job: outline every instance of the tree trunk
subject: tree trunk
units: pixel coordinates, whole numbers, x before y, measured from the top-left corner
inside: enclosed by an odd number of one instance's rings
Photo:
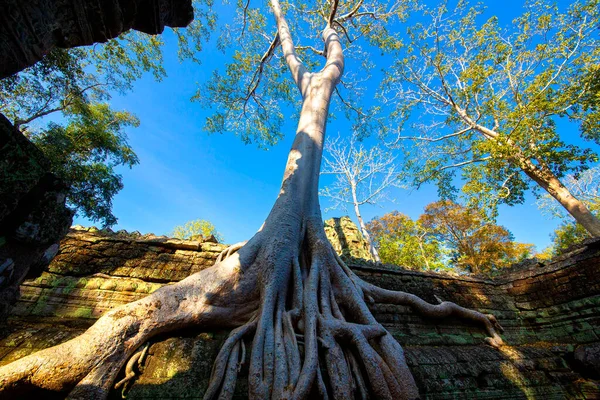
[[[373,243],[373,242],[364,222],[359,208],[356,192],[356,187],[352,184],[352,193],[354,209],[357,218],[359,222],[359,224],[363,237],[369,248],[370,253],[373,258],[375,262],[381,262],[381,260],[377,250]]]
[[[590,212],[583,202],[574,196],[562,183],[559,179],[543,161],[539,160],[533,160],[525,156],[519,146],[509,138],[505,138],[506,142],[514,151],[509,160],[517,166],[528,176],[560,203],[575,220],[584,227],[592,237],[600,237],[600,220]],[[472,118],[468,116],[465,110],[455,106],[455,110],[467,125],[481,133],[487,140],[497,140],[501,136],[497,132],[476,123]],[[537,161],[537,165],[532,161]]]
[[[528,160],[521,162],[527,166],[523,170],[527,175],[537,183],[562,205],[573,218],[588,231],[591,236],[596,237],[600,237],[600,220],[592,214],[582,201],[577,198],[569,191],[549,168],[544,163],[540,163],[540,168]]]
[[[427,255],[426,255],[423,244],[423,236],[417,236],[420,250],[423,258],[425,262],[426,266],[429,271],[430,267],[430,266]]]

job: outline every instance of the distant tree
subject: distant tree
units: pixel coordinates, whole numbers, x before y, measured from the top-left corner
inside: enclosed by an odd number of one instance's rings
[[[453,191],[456,171],[461,171],[462,192],[469,200],[469,204],[495,211],[498,203],[517,204],[524,202],[524,192],[529,189],[542,189],[554,197],[569,214],[594,236],[600,236],[600,221],[574,193],[570,192],[561,179],[567,172],[579,173],[597,160],[597,155],[588,149],[565,143],[562,138],[571,133],[557,132],[556,119],[564,116],[580,124],[583,138],[600,142],[597,127],[599,123],[598,98],[600,51],[598,28],[600,21],[600,0],[583,0],[563,3],[547,0],[527,1],[524,14],[514,20],[507,32],[500,26],[496,16],[482,21],[484,9],[480,6],[469,8],[467,1],[459,1],[457,7],[449,7],[446,0],[434,9],[422,8],[419,22],[409,28],[405,52],[388,72],[386,96],[395,107],[395,115],[402,121],[410,121],[414,133],[399,129],[395,146],[403,146],[421,156],[408,158],[407,167],[412,170],[415,185],[428,181],[437,182],[443,195]]]
[[[425,212],[419,219],[419,223],[426,229],[432,232],[440,243],[444,244],[451,253],[452,264],[471,273],[488,273],[502,268],[523,260],[533,254],[533,245],[515,243],[511,234],[506,228],[490,223],[480,211],[473,208],[468,208],[452,202],[443,200],[432,203],[425,207]]]
[[[201,219],[197,219],[189,221],[182,225],[176,226],[173,230],[171,234],[172,237],[182,239],[192,239],[200,235],[204,240],[212,236],[221,244],[224,240],[221,234],[217,231],[215,226],[209,221]]]
[[[330,198],[333,202],[332,208],[343,208],[347,205],[352,205],[364,238],[368,245],[373,258],[377,261],[381,261],[362,216],[360,209],[365,204],[375,204],[386,196],[386,189],[399,185],[398,177],[399,173],[395,157],[390,153],[383,150],[379,146],[374,146],[368,149],[362,144],[357,142],[357,137],[354,133],[345,142],[339,138],[328,141],[325,145],[325,154],[324,163],[321,174],[326,175],[335,175],[335,181],[320,191],[319,195]]]
[[[564,222],[553,232],[552,236],[553,242],[551,246],[552,255],[555,256],[562,254],[566,250],[573,245],[580,243],[585,239],[590,237],[589,233],[580,225],[572,222]]]
[[[397,211],[393,211],[382,216],[371,220],[367,225],[367,229],[371,232],[374,244],[377,246],[382,262],[415,269],[426,270],[442,270],[447,268],[444,260],[444,248],[432,232],[424,228],[419,221],[414,221],[408,216]]]

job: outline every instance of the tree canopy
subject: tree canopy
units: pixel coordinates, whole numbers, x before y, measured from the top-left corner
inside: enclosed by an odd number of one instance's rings
[[[447,248],[450,253],[451,265],[472,273],[489,273],[523,260],[533,255],[534,246],[530,244],[515,243],[511,233],[504,227],[488,222],[483,214],[477,209],[470,207],[465,207],[447,200],[443,200],[426,205],[423,215],[419,218],[419,222],[424,229],[429,231],[435,238]]]
[[[420,270],[453,270],[481,274],[489,274],[534,255],[534,245],[515,242],[512,235],[506,228],[487,221],[484,215],[477,209],[462,206],[453,202],[441,200],[427,205],[423,213],[417,220],[413,220],[408,216],[396,211],[391,212],[370,221],[367,227],[373,236],[383,262]]]
[[[174,227],[171,236],[181,239],[193,239],[199,236],[203,239],[207,239],[213,237],[220,243],[224,242],[223,236],[217,231],[215,226],[209,221],[201,219],[194,219],[196,220],[191,220],[181,225]]]
[[[115,166],[123,165],[131,167],[138,163],[138,158],[127,142],[124,131],[126,127],[139,125],[139,121],[129,113],[113,111],[107,103],[95,103],[91,104],[75,102],[62,112],[69,118],[69,123],[65,126],[51,122],[44,130],[29,135],[31,141],[40,148],[50,161],[53,172],[64,179],[70,186],[67,202],[78,212],[95,221],[102,221],[107,227],[114,224],[118,221],[112,213],[112,198],[123,186],[121,176],[114,171]]]
[[[194,99],[214,112],[205,121],[205,129],[212,133],[233,133],[246,143],[254,143],[261,147],[267,147],[276,143],[283,137],[282,127],[287,113],[298,115],[300,104],[295,96],[294,82],[290,79],[285,59],[279,52],[280,39],[275,28],[270,26],[269,11],[249,2],[237,8],[236,23],[225,28],[219,42],[222,49],[232,52],[232,60],[225,67],[214,72],[208,82],[200,86]],[[390,26],[405,18],[409,2],[396,0],[380,1],[361,1],[354,2],[337,2],[321,1],[295,4],[290,2],[282,3],[282,8],[288,17],[290,30],[293,34],[295,43],[294,50],[308,70],[321,64],[325,53],[320,35],[321,25],[327,19],[334,3],[338,9],[334,23],[344,33],[339,37],[345,49],[345,61],[353,64],[354,71],[343,78],[335,93],[334,106],[342,110],[354,121],[357,131],[362,132],[372,123],[368,109],[357,101],[363,92],[373,66],[369,59],[369,53],[384,51],[397,45],[397,41],[389,30]]]
[[[412,269],[441,271],[448,268],[445,258],[446,250],[443,245],[431,231],[424,228],[419,220],[415,221],[408,216],[397,211],[393,211],[370,221],[366,227],[371,234],[376,245],[382,262]]]
[[[123,187],[121,176],[113,170],[117,166],[134,166],[138,160],[133,150],[127,143],[127,128],[139,126],[138,118],[125,111],[114,111],[108,104],[113,93],[124,93],[132,89],[134,82],[146,73],[151,73],[156,80],[161,80],[166,74],[163,63],[163,38],[159,35],[154,36],[135,31],[128,31],[117,38],[94,46],[67,49],[55,48],[38,63],[14,75],[0,81],[0,110],[19,129],[41,148],[49,159],[55,172],[71,185],[67,200],[79,214],[109,227],[118,221],[111,211],[113,197]],[[197,54],[215,26],[216,20],[211,1],[198,0],[193,2],[195,7],[195,19],[187,29],[174,29],[178,42],[180,59],[190,58],[198,62]]]
[[[437,182],[441,195],[452,199],[458,185],[470,205],[488,209],[493,218],[498,204],[522,204],[526,190],[546,190],[592,233],[600,234],[599,223],[580,202],[565,189],[560,180],[567,172],[580,173],[598,159],[595,153],[568,140],[570,132],[558,132],[556,121],[563,116],[580,124],[582,138],[597,141],[598,102],[597,91],[600,48],[597,35],[600,13],[599,0],[582,0],[565,4],[541,0],[527,2],[524,13],[505,29],[495,16],[486,17],[483,5],[470,6],[467,1],[459,1],[456,7],[451,7],[446,0],[433,9],[421,5],[418,10],[419,21],[409,26],[406,40],[397,60],[386,74],[384,99],[391,108],[399,126],[388,138],[393,146],[405,148],[409,178],[416,185],[430,181]],[[410,157],[417,152],[421,157]]]

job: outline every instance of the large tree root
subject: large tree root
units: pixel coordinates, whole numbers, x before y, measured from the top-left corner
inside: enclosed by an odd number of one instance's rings
[[[358,278],[343,262],[328,243],[319,221],[306,220],[304,229],[287,239],[269,237],[266,232],[259,232],[246,246],[236,245],[223,252],[214,267],[191,276],[177,284],[164,287],[146,298],[109,312],[81,336],[58,346],[41,351],[0,368],[0,396],[5,398],[35,388],[67,392],[69,398],[104,399],[111,388],[122,386],[134,376],[133,365],[142,355],[141,345],[154,335],[186,326],[236,326],[222,347],[215,361],[205,399],[230,399],[233,395],[240,366],[245,360],[245,338],[254,335],[249,364],[249,397],[253,399],[302,399],[315,397],[341,399],[359,398],[396,399],[416,399],[419,395],[413,378],[407,366],[402,348],[385,328],[375,320],[368,306],[372,302],[404,305],[429,318],[456,317],[480,323],[489,335],[488,342],[496,347],[503,343],[497,332],[502,330],[494,317],[461,307],[448,301],[434,306],[411,294],[379,288]],[[125,378],[114,385],[117,374],[129,358]]]

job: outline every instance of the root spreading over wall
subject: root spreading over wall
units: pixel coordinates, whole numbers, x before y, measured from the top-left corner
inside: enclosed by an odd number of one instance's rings
[[[279,196],[260,231],[246,243],[232,246],[221,255],[214,266],[190,276],[174,285],[164,286],[147,297],[107,313],[82,335],[67,342],[20,359],[0,369],[0,395],[17,396],[35,388],[68,393],[69,399],[104,399],[115,385],[122,386],[132,377],[135,364],[143,355],[144,345],[152,336],[190,326],[234,328],[217,357],[205,399],[229,399],[233,395],[240,364],[250,350],[249,395],[250,399],[363,398],[392,399],[415,399],[420,396],[406,362],[402,348],[391,335],[374,317],[368,306],[375,302],[409,306],[416,312],[431,318],[457,317],[477,322],[487,331],[489,345],[499,346],[503,343],[497,333],[501,329],[495,318],[448,302],[430,304],[409,293],[389,291],[364,282],[349,269],[333,250],[325,235],[318,199],[318,180],[329,104],[345,65],[339,36],[334,28],[337,2],[333,4],[329,21],[322,35],[327,61],[322,70],[316,73],[308,72],[297,57],[287,24],[276,0],[272,0],[271,5],[277,21],[278,41],[303,100],[296,138],[289,155]],[[126,379],[115,383],[116,375],[126,364]],[[243,338],[253,336],[251,349],[246,349]]]

